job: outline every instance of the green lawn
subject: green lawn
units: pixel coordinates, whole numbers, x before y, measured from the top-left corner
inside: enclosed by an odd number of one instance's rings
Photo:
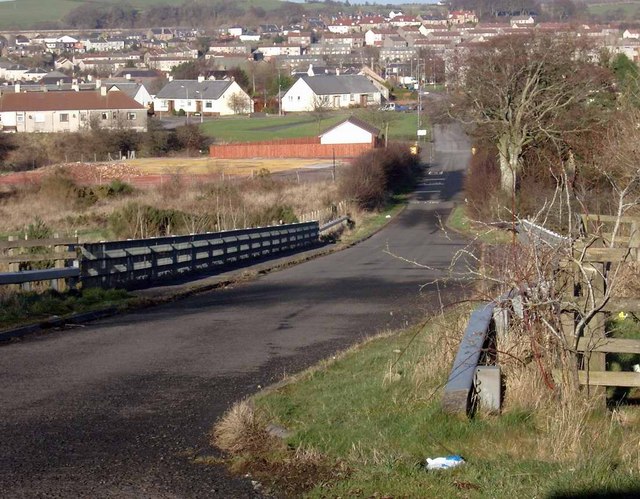
[[[205,133],[213,137],[218,141],[229,142],[244,142],[316,136],[327,128],[339,122],[352,114],[361,116],[360,112],[334,112],[319,120],[312,113],[297,113],[284,116],[271,116],[255,118],[243,117],[226,117],[204,123],[201,127]],[[394,113],[389,128],[389,135],[391,139],[411,139],[416,136],[417,122],[417,117],[415,113]]]

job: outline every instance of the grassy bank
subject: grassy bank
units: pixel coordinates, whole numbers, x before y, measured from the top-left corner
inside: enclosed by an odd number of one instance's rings
[[[504,412],[500,417],[480,414],[470,421],[443,414],[440,407],[441,391],[466,322],[468,309],[461,308],[429,321],[424,327],[375,338],[295,377],[290,383],[255,396],[252,404],[237,405],[216,427],[214,442],[231,453],[230,466],[237,472],[246,473],[281,495],[319,497],[560,497],[564,494],[593,494],[640,490],[640,437],[637,409],[618,409],[611,414],[596,410],[588,400],[576,398],[571,404],[560,404],[542,390],[534,375],[526,379],[530,402],[526,402],[512,376]],[[424,458],[460,454],[466,459],[466,465],[447,471],[425,471]],[[266,423],[276,423],[291,432],[283,441],[264,432]]]

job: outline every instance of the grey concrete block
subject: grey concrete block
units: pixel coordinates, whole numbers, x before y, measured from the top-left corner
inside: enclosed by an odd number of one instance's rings
[[[501,409],[501,371],[499,366],[479,366],[476,371],[475,380],[475,390],[477,394],[479,403],[481,409],[486,411],[499,413]]]

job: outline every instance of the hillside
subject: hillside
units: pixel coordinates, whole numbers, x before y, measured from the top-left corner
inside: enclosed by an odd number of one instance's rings
[[[37,27],[53,28],[58,27],[64,27],[63,22],[66,16],[73,10],[84,6],[88,7],[105,6],[123,4],[123,0],[0,0],[0,29],[23,29]],[[282,5],[281,0],[236,0],[232,5],[247,11],[251,6],[267,11],[275,9]],[[150,7],[163,5],[178,6],[184,2],[173,0],[126,0],[128,4],[142,11]],[[218,4],[223,5],[229,2],[209,0],[201,3],[212,5]]]

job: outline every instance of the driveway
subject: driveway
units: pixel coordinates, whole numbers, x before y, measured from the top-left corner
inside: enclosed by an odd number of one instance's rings
[[[225,289],[204,293],[180,301],[0,347],[0,497],[129,497],[133,498],[218,497],[252,497],[256,495],[248,480],[230,477],[222,467],[194,464],[193,457],[214,454],[207,441],[207,431],[233,402],[370,335],[411,324],[458,294],[459,288],[428,285],[434,278],[445,277],[449,261],[463,241],[447,238],[439,228],[440,217],[445,218],[460,187],[470,148],[459,130],[441,127],[436,134],[436,161],[404,213],[377,234],[355,247]],[[408,261],[416,261],[430,268],[421,268]]]

